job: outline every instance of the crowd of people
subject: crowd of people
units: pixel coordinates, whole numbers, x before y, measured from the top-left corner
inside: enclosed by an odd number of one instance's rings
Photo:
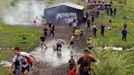
[[[73,55],[71,55],[71,58],[68,63],[69,65],[69,75],[95,75],[95,71],[93,67],[92,68],[92,63],[94,63],[98,64],[99,62],[99,61],[94,55],[93,57],[92,51],[94,47],[93,47],[92,43],[93,43],[91,38],[88,38],[86,43],[86,47],[83,51],[83,56],[78,59],[78,61],[75,60]],[[20,49],[21,48],[15,47],[13,51],[14,51],[14,56],[12,61],[12,65],[9,69],[9,75],[12,75],[12,73],[19,75],[28,75],[28,71],[29,72],[31,67],[34,59],[38,64],[39,62],[34,56],[30,54],[25,52],[21,52]],[[101,10],[97,9],[95,9],[96,14],[89,15],[89,11],[87,11],[85,16],[86,20],[87,30],[92,30],[92,34],[93,38],[97,38],[97,32],[99,28],[100,30],[100,34],[103,38],[105,36],[105,32],[106,26],[103,24],[97,25],[93,25],[94,22],[96,17],[100,17],[99,16]],[[43,29],[43,33],[44,33],[40,38],[40,45],[42,50],[47,49],[48,47],[46,42],[48,37],[54,37],[55,35],[55,25],[52,23],[47,23],[44,17],[43,18],[42,23]],[[82,40],[81,39],[82,36],[83,38],[84,30],[77,24],[77,20],[75,19],[68,25],[72,27],[72,32],[71,37],[69,43],[68,49],[73,48],[75,47],[76,41]],[[58,52],[57,53],[61,54],[61,52],[62,48],[65,43],[64,40],[59,38],[56,43],[56,48],[54,49]],[[115,16],[116,14],[117,9],[110,6],[105,8],[107,16]],[[122,40],[125,41],[126,41],[128,31],[127,30],[127,24],[124,24],[123,30],[121,32],[122,36]],[[95,0],[88,0],[88,2],[95,3],[96,3]],[[110,18],[109,23],[110,28],[112,25],[112,21]],[[104,3],[106,1],[102,0],[100,2],[100,3]],[[14,67],[13,73],[12,71],[12,67]],[[32,22],[36,24],[36,21],[34,21]]]

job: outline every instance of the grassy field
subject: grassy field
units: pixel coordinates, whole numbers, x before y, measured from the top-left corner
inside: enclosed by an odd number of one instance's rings
[[[109,45],[116,46],[120,46],[124,48],[129,48],[133,47],[134,43],[134,37],[133,39],[134,33],[134,14],[133,16],[134,8],[133,6],[134,2],[133,0],[125,0],[127,1],[127,5],[119,3],[119,1],[124,1],[122,0],[112,0],[113,2],[113,6],[117,8],[117,15],[114,17],[105,16],[105,11],[101,11],[101,15],[99,19],[98,17],[95,22],[95,24],[99,24],[102,23],[107,25],[108,24],[108,20],[111,19],[113,20],[113,24],[112,26],[116,29],[114,30],[107,30],[105,34],[105,37],[101,37],[98,31],[97,35],[98,33],[97,39],[95,39],[95,43],[96,41],[97,43],[96,47],[101,46]],[[33,49],[38,43],[38,39],[39,37],[42,33],[40,29],[32,28],[34,27],[16,26],[12,26],[4,24],[0,18],[0,56],[0,60],[8,60],[13,56],[12,53],[12,48],[16,46],[20,47],[23,51],[29,51]],[[109,50],[111,51],[105,51],[96,49],[95,54],[100,61],[101,61],[99,65],[97,66],[95,66],[97,74],[98,75],[133,75],[134,73],[134,64],[133,66],[134,60],[134,52],[130,51],[116,52]],[[129,34],[128,32],[127,42],[121,41],[121,32],[123,25],[125,22],[128,23],[128,28]],[[0,0],[0,9],[3,10],[10,5],[10,1],[12,0]],[[5,68],[0,66],[0,75],[7,75],[7,68]],[[129,19],[123,19],[124,16],[129,16]],[[85,5],[85,3],[80,3],[81,5]],[[23,40],[23,37],[26,37],[26,40]],[[52,3],[50,2],[48,1],[48,3]],[[111,0],[106,0],[109,1]],[[53,1],[55,0],[51,0]]]

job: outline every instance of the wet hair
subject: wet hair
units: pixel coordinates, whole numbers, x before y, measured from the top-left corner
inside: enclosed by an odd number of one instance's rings
[[[20,48],[19,47],[15,47],[14,50],[19,51],[20,51]]]
[[[86,49],[84,50],[84,54],[85,52],[90,53],[90,51]]]

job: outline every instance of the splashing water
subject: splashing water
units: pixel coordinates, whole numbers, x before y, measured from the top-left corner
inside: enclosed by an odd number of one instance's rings
[[[70,51],[68,48],[68,45],[63,45],[61,52],[63,54],[60,56],[57,55],[57,52],[54,51],[53,47],[56,43],[55,44],[56,40],[53,40],[51,41],[48,43],[47,44],[48,48],[45,50],[40,49],[42,48],[36,48],[35,51],[31,52],[31,54],[33,54],[42,61],[47,62],[53,66],[55,66],[55,67],[60,65],[68,63],[68,62],[70,58],[70,54],[71,56]]]

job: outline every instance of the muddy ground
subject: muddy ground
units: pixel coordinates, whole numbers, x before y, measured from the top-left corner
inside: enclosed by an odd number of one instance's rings
[[[31,53],[35,54],[35,55],[38,59],[42,61],[42,62],[38,64],[36,63],[35,62],[30,72],[30,75],[68,75],[69,68],[68,63],[69,58],[70,60],[70,50],[73,51],[74,58],[75,58],[77,62],[77,60],[81,55],[82,52],[85,46],[86,38],[87,37],[82,37],[81,40],[77,41],[75,44],[75,48],[73,49],[68,49],[67,47],[69,43],[70,38],[72,34],[72,28],[67,26],[68,27],[56,27],[55,35],[54,37],[50,37],[48,38],[47,45],[49,44],[49,48],[50,46],[51,48],[53,43],[50,43],[50,41],[55,40],[58,38],[63,38],[66,42],[66,46],[63,46],[63,50],[64,49],[62,54],[65,54],[61,56],[61,59],[55,56],[53,52],[53,55],[51,51],[48,51],[53,49],[48,49],[43,52],[42,51],[40,47],[36,47]],[[83,34],[88,34],[87,31],[86,26],[82,26],[81,28],[86,30],[83,31],[87,32]],[[53,61],[50,61],[51,60]]]

